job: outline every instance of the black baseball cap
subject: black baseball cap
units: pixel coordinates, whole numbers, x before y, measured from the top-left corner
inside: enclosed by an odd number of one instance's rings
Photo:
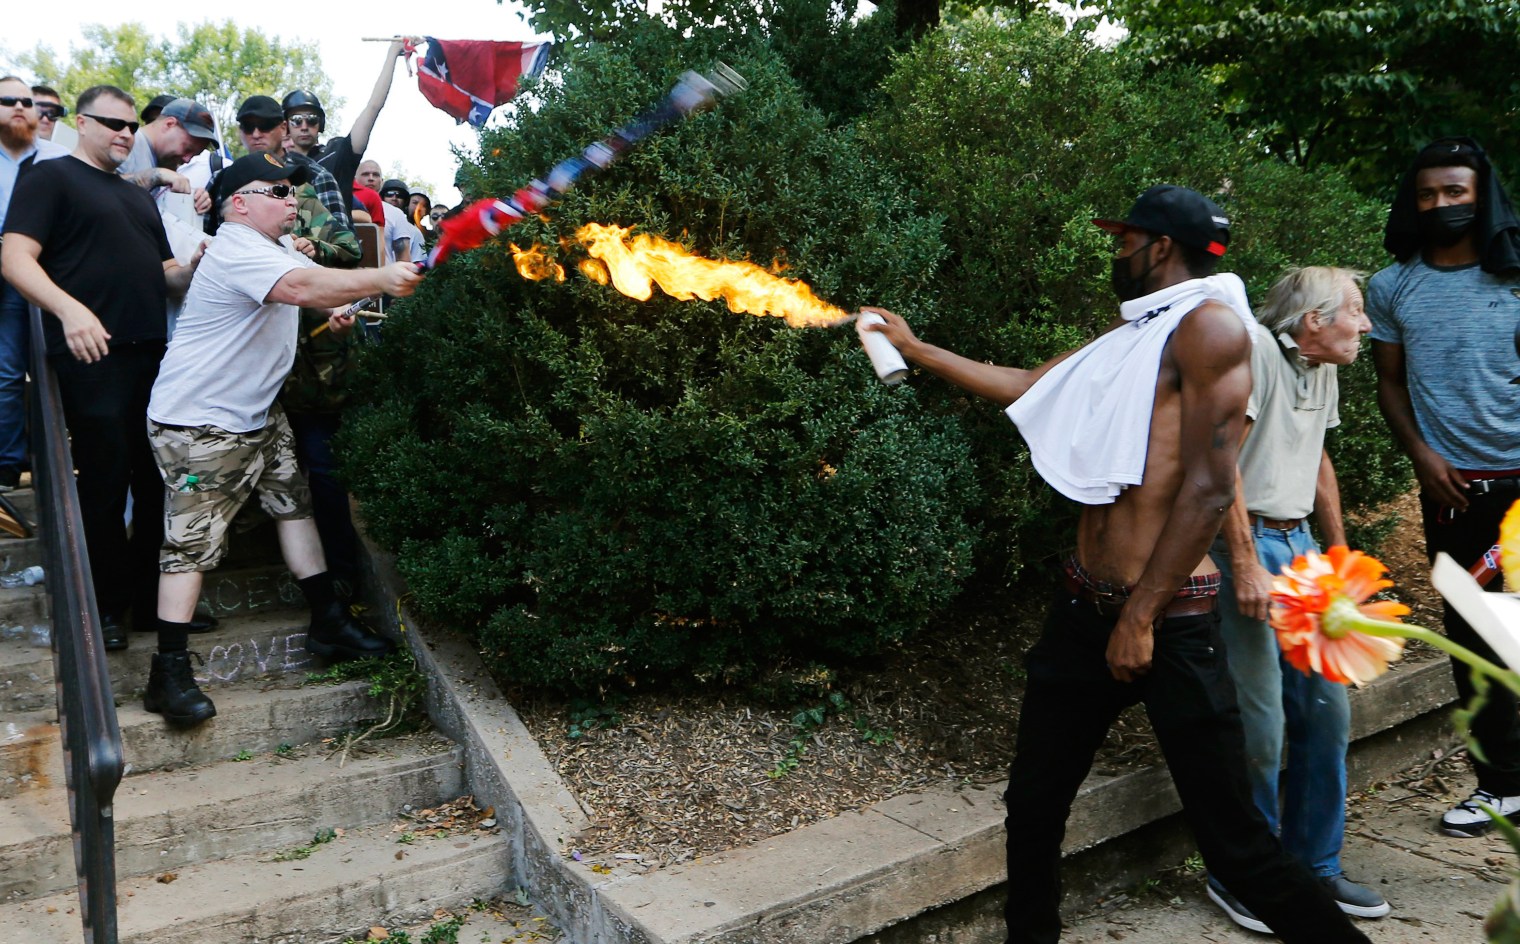
[[[175,100],[177,96],[165,93],[155,96],[141,112],[140,117],[142,124],[151,123],[161,112],[166,105]]]
[[[176,118],[189,135],[211,142],[212,147],[218,146],[212,115],[207,108],[192,99],[184,98],[176,98],[161,107],[160,117]]]
[[[236,117],[238,121],[251,117],[269,121],[285,121],[285,116],[283,110],[278,102],[269,96],[255,95],[245,100],[239,108]]]
[[[409,198],[410,194],[410,189],[406,183],[398,179],[386,179],[382,185],[379,192],[382,197],[392,193],[398,193],[404,198]]]
[[[1140,230],[1157,235],[1169,236],[1181,244],[1205,251],[1215,256],[1224,256],[1229,242],[1229,220],[1217,204],[1194,190],[1174,185],[1160,185],[1148,189],[1138,197],[1123,221],[1093,219],[1094,224],[1116,235],[1121,235],[1130,230]]]
[[[217,176],[214,198],[218,205],[229,196],[250,183],[258,181],[272,181],[287,180],[296,185],[306,183],[309,175],[305,165],[287,162],[266,151],[259,151],[240,158],[229,165]]]

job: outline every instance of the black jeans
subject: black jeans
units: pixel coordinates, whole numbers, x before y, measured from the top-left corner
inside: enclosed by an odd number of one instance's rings
[[[90,365],[66,355],[49,358],[57,377],[74,460],[86,544],[98,607],[102,614],[124,618],[129,608],[135,608],[139,619],[156,617],[158,558],[164,535],[164,484],[148,441],[146,410],[166,345],[162,342],[112,343],[109,355]],[[125,515],[129,490],[133,507],[131,534],[128,538]]]
[[[1286,854],[1252,801],[1239,711],[1221,640],[1217,613],[1165,620],[1156,631],[1152,670],[1138,682],[1115,682],[1106,666],[1105,653],[1114,619],[1098,614],[1092,604],[1061,594],[1052,605],[1043,634],[1027,658],[1028,677],[1006,799],[1009,893],[1006,911],[1009,944],[1054,944],[1060,937],[1060,849],[1073,800],[1107,731],[1122,709],[1143,701],[1182,802],[1185,815],[1209,871],[1287,944],[1367,943],[1308,870]]]
[[[1520,491],[1507,486],[1483,495],[1470,495],[1469,509],[1456,513],[1421,494],[1421,508],[1428,553],[1432,561],[1438,552],[1445,552],[1464,568],[1475,564],[1483,553],[1497,542],[1500,522],[1509,506],[1520,498]],[[1471,732],[1487,756],[1484,762],[1469,754],[1480,788],[1500,796],[1520,796],[1520,722],[1515,695],[1499,684],[1490,685],[1488,701],[1471,721]],[[1503,664],[1488,644],[1448,605],[1443,604],[1443,624],[1447,637],[1495,663]],[[1466,703],[1473,694],[1470,667],[1457,660],[1450,660],[1455,681],[1461,700]],[[1493,592],[1503,590],[1502,580],[1495,578],[1486,589]]]
[[[311,491],[313,514],[329,572],[333,577],[354,584],[358,571],[358,537],[352,520],[349,494],[336,476],[336,462],[331,447],[331,441],[341,425],[341,413],[294,412],[287,410],[286,414],[293,431],[298,463],[307,477]]]

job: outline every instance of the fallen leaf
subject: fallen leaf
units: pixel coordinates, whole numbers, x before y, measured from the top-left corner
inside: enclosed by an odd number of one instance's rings
[[[176,872],[165,872],[156,877],[156,881],[163,884],[168,884],[174,882],[178,877]]]
[[[370,929],[367,939],[373,941],[387,940],[390,936],[388,931],[384,927],[375,926]]]

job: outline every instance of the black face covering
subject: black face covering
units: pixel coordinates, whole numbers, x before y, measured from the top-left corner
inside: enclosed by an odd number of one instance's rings
[[[1442,206],[1419,212],[1417,222],[1419,234],[1426,243],[1445,248],[1453,246],[1471,231],[1476,221],[1477,211],[1475,203]]]
[[[1127,256],[1111,259],[1111,287],[1122,303],[1145,295],[1145,281],[1158,263],[1153,262],[1137,276],[1131,274],[1130,262],[1156,242],[1152,239]]]

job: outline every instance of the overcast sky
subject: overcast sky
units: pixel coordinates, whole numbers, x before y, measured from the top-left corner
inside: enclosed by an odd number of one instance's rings
[[[157,37],[175,36],[178,22],[233,21],[243,28],[256,28],[283,41],[317,42],[322,64],[344,105],[336,111],[328,107],[328,133],[344,133],[367,99],[378,74],[386,46],[360,41],[363,36],[430,35],[440,39],[530,40],[536,38],[517,12],[520,8],[514,1],[500,4],[493,0],[447,0],[431,3],[399,3],[370,0],[355,7],[321,3],[278,5],[254,13],[242,12],[232,4],[206,4],[207,15],[186,13],[200,5],[175,2],[128,5],[134,12],[124,16],[122,3],[99,0],[69,0],[56,4],[8,2],[0,35],[0,47],[13,55],[45,42],[66,59],[70,45],[83,44],[82,25],[139,22]],[[434,185],[436,198],[452,205],[460,198],[452,185],[456,163],[449,145],[460,145],[473,153],[476,141],[474,130],[432,107],[422,96],[403,65],[397,64],[391,94],[373,132],[367,154],[388,170],[398,161],[409,173]],[[11,56],[0,55],[0,72],[19,71]],[[248,94],[267,93],[279,98],[287,90],[249,89]]]

